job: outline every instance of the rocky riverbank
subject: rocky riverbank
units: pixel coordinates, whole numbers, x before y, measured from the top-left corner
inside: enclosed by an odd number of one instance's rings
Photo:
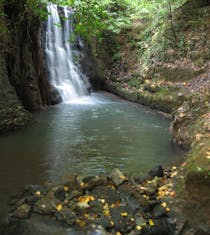
[[[16,232],[18,226],[23,220],[28,221],[35,215],[52,220],[64,228],[74,229],[79,234],[112,234],[147,235],[151,234],[159,235],[182,234],[184,223],[177,220],[172,208],[176,194],[174,190],[173,180],[177,175],[176,167],[164,171],[160,165],[151,170],[145,179],[135,178],[129,178],[117,169],[114,169],[109,175],[95,176],[83,178],[76,176],[71,176],[63,182],[56,185],[47,183],[45,186],[32,185],[28,186],[11,200],[12,209],[9,218],[9,223],[4,229],[2,234],[12,234],[12,228],[16,223]]]

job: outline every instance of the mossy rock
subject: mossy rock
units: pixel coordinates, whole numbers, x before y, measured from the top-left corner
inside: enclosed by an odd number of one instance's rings
[[[15,104],[7,103],[0,101],[0,134],[5,132],[22,128],[28,124],[32,121],[32,115],[27,111],[20,105]]]

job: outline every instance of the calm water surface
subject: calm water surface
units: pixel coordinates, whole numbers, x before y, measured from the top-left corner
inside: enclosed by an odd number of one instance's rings
[[[63,177],[73,174],[87,175],[91,175],[103,173],[108,173],[114,168],[118,168],[129,175],[142,175],[148,172],[149,169],[158,164],[168,165],[175,164],[180,160],[183,153],[180,149],[171,143],[171,136],[169,133],[169,121],[155,113],[139,105],[127,102],[109,94],[105,93],[94,93],[89,97],[75,102],[63,104],[51,107],[47,110],[36,115],[36,123],[29,128],[0,137],[0,154],[1,158],[0,171],[0,215],[3,219],[7,210],[7,203],[10,196],[26,184],[38,184],[51,180],[57,181]]]

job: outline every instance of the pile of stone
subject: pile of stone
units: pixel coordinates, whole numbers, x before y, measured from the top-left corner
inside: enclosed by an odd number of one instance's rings
[[[129,178],[117,169],[114,169],[110,175],[94,176],[81,179],[76,176],[71,176],[63,183],[58,185],[36,186],[27,186],[20,194],[13,198],[11,203],[13,207],[9,217],[10,221],[28,219],[34,214],[48,217],[59,222],[62,226],[73,227],[82,231],[89,231],[93,228],[100,230],[100,234],[113,234],[117,235],[124,234],[135,235],[139,234],[154,235],[165,235],[175,234],[176,228],[176,224],[170,215],[170,207],[174,197],[175,193],[172,188],[171,179],[176,174],[175,170],[163,171],[162,167],[159,166],[150,171],[149,176],[144,180]]]

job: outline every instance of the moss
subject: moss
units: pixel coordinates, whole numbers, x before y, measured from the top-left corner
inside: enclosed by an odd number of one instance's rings
[[[0,102],[0,133],[2,133],[13,130],[19,129],[29,124],[32,120],[32,116],[30,113],[23,109],[23,107],[15,104]]]

